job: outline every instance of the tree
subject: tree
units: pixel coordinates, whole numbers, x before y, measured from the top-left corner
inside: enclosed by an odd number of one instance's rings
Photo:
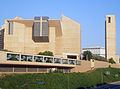
[[[108,61],[110,62],[108,63],[115,64],[115,60],[114,62],[113,58],[110,58]]]
[[[91,52],[89,51],[84,51],[83,56],[84,61],[85,60],[89,60],[93,58],[91,57],[93,57]]]
[[[42,55],[49,56],[53,56],[53,52],[49,51],[44,51],[46,52],[39,52],[38,55]]]

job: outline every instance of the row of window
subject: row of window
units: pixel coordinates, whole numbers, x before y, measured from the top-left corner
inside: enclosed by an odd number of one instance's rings
[[[76,60],[71,60],[58,58],[46,57],[38,56],[34,56],[34,59],[33,56],[29,55],[21,55],[21,58],[19,54],[12,54],[8,53],[7,56],[7,60],[18,61],[19,61],[20,58],[20,61],[26,61],[33,62],[31,61],[38,62],[51,63],[65,64],[69,64],[73,65],[77,64],[75,65],[80,65],[80,61]]]

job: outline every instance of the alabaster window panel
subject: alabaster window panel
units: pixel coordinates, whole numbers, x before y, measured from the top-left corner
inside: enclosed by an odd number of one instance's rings
[[[13,22],[9,22],[9,34],[13,34]]]

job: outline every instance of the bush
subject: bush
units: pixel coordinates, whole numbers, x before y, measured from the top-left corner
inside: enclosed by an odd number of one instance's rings
[[[104,57],[96,55],[93,55],[93,59],[100,61],[106,61]]]
[[[44,55],[49,56],[53,56],[53,52],[47,51],[43,52],[39,52],[38,55]]]
[[[109,62],[109,63],[114,64],[115,64],[115,62],[112,57],[111,59],[110,57]]]

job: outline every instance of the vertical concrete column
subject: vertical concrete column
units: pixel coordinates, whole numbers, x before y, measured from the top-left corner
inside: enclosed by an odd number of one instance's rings
[[[77,56],[77,60],[81,59],[80,58],[79,55],[75,55]]]
[[[21,54],[19,54],[19,61],[21,61]]]
[[[43,57],[43,64],[44,62],[44,55]]]
[[[61,59],[61,65],[62,63],[62,57]]]
[[[26,72],[28,72],[28,67],[26,65]]]
[[[37,68],[37,72],[40,72],[38,70],[38,66]]]
[[[34,55],[32,55],[32,62],[34,62]]]
[[[13,73],[14,71],[14,65],[13,67]]]
[[[54,62],[54,56],[53,58],[53,64]]]

